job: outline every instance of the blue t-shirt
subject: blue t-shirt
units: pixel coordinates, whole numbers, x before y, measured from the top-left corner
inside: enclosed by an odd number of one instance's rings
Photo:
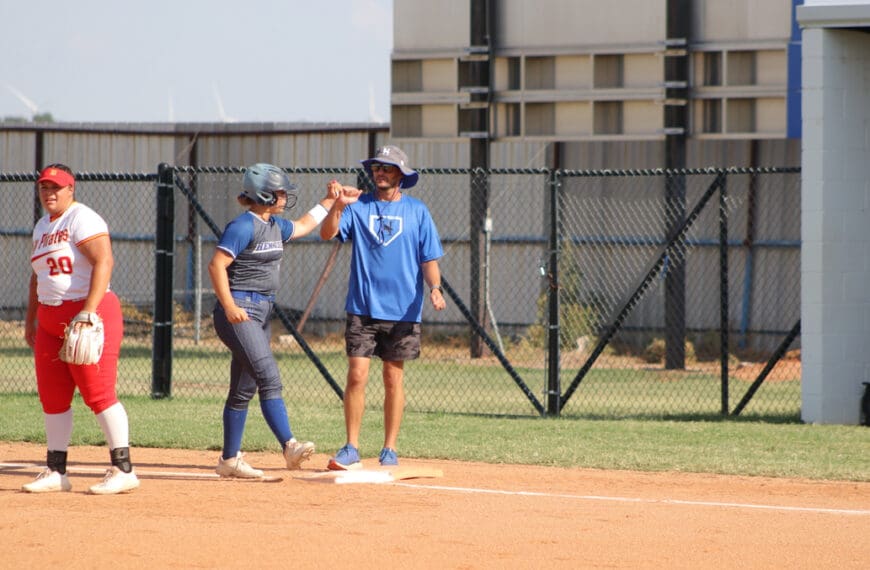
[[[443,251],[438,232],[428,209],[422,201],[404,194],[395,202],[378,201],[375,193],[362,194],[358,201],[347,206],[342,214],[337,238],[342,241],[353,241],[351,267],[345,308],[348,313],[392,321],[421,322],[424,282],[421,264],[442,257]]]
[[[293,222],[272,215],[268,222],[248,211],[233,219],[225,228],[217,247],[233,257],[234,261],[227,268],[230,290],[252,291],[266,295],[274,295],[279,286],[280,264],[283,254],[283,245],[292,237],[294,226]]]

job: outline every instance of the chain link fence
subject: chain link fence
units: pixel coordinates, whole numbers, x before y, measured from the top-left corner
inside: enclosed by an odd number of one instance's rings
[[[550,350],[562,350],[556,391],[565,395],[560,403],[566,413],[608,417],[616,415],[657,414],[663,416],[728,414],[785,415],[799,410],[801,370],[797,337],[800,315],[800,192],[798,171],[792,169],[661,172],[562,172],[559,178],[559,277],[553,285],[559,292],[560,343]]]
[[[421,169],[421,182],[408,192],[428,203],[446,250],[440,263],[449,307],[441,312],[423,308],[423,355],[406,368],[407,409],[420,411],[586,417],[701,417],[739,414],[764,419],[800,417],[800,177],[798,169],[655,171],[444,170]],[[243,174],[242,168],[166,168],[154,174],[78,174],[77,199],[99,211],[110,225],[116,262],[111,286],[122,300],[126,326],[118,377],[121,394],[221,401],[228,387],[230,354],[215,336],[210,316],[215,302],[206,268],[224,225],[243,210],[236,201]],[[315,233],[292,242],[286,250],[273,325],[273,343],[289,405],[328,405],[341,398],[347,369],[343,343],[344,303],[350,260],[350,245],[321,241]],[[23,338],[31,232],[40,208],[34,190],[35,174],[0,173],[0,339],[0,393],[35,391],[32,355]],[[297,207],[284,215],[295,220],[322,197],[329,179],[369,189],[370,183],[360,169],[286,169],[299,188]],[[369,405],[378,407],[383,397],[379,361],[374,359],[368,391]]]

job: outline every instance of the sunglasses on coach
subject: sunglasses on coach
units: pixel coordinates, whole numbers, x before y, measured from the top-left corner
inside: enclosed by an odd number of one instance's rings
[[[397,170],[397,167],[394,165],[377,163],[373,163],[370,165],[370,169],[373,173],[381,171],[388,174],[393,172]]]

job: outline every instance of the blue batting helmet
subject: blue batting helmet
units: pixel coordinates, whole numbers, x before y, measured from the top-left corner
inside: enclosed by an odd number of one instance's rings
[[[290,180],[286,173],[281,169],[273,165],[265,163],[258,163],[246,168],[243,181],[243,191],[241,195],[248,198],[257,204],[264,205],[274,205],[277,201],[277,191],[284,191],[289,199],[287,207],[291,207],[291,197],[295,205],[295,196],[294,191],[298,188]]]

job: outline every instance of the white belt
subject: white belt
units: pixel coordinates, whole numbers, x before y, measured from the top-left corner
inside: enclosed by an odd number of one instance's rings
[[[62,299],[49,301],[40,300],[39,303],[44,305],[56,307],[61,305],[65,302],[76,302],[83,301],[88,297],[81,297],[83,298],[71,299],[65,299],[67,300]]]

